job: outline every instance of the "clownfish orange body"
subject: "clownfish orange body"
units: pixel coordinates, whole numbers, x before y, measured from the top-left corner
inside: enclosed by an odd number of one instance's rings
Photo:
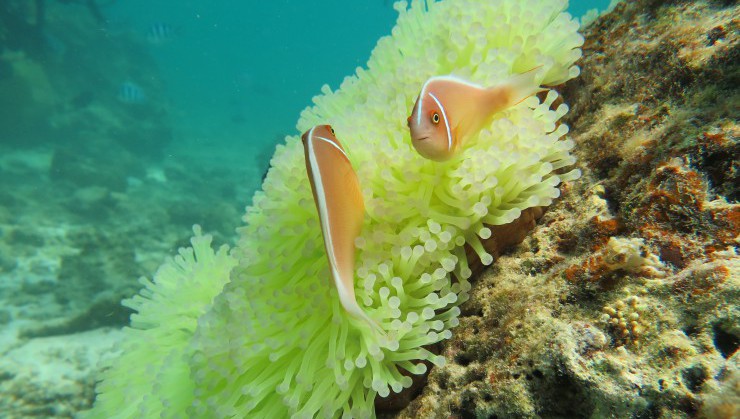
[[[423,86],[410,115],[407,120],[413,146],[422,157],[437,161],[444,161],[449,159],[459,151],[467,139],[482,129],[495,114],[517,104],[532,95],[542,90],[535,80],[538,67],[525,73],[515,75],[506,81],[493,87],[486,88],[453,76],[438,76],[430,78]]]
[[[354,287],[355,240],[360,234],[365,214],[365,209],[358,178],[343,147],[334,134],[334,130],[328,125],[319,125],[302,134],[307,171],[318,213],[331,275],[343,308],[352,316],[366,321],[372,326],[378,328],[377,324],[365,314],[356,301]]]

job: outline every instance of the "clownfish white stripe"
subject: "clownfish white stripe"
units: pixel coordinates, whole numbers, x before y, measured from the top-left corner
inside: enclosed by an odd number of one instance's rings
[[[430,92],[429,94],[431,98],[435,101],[439,108],[442,114],[444,121],[446,129],[448,142],[448,151],[452,149],[452,137],[449,123],[444,106],[442,104],[433,93]]]
[[[316,191],[317,205],[319,212],[323,237],[325,241],[327,254],[332,275],[335,279],[334,284],[343,307],[352,309],[349,310],[353,315],[366,318],[365,313],[361,311],[354,298],[350,298],[350,292],[346,288],[343,282],[339,271],[337,258],[333,241],[332,228],[326,202],[326,195],[320,169],[317,160],[314,146],[313,139],[320,139],[330,144],[340,151],[346,158],[346,154],[333,142],[325,138],[317,136],[313,136],[313,128],[309,133],[307,142],[309,162],[313,179],[313,184]],[[351,294],[355,294],[353,289]]]
[[[306,137],[309,141],[313,136],[313,133],[316,128],[317,127],[314,127],[310,129],[306,135]]]
[[[468,81],[457,76],[451,75],[445,75],[441,76],[436,76],[429,79],[425,84],[425,85],[432,81],[449,81],[475,88],[481,89],[485,88],[482,85]]]
[[[417,99],[418,106],[417,107],[416,116],[417,124],[421,124],[421,120],[422,106],[423,102],[421,98],[424,93],[424,92],[423,88],[421,93]]]
[[[339,151],[349,160],[348,156],[347,155],[344,150],[341,149],[337,144],[330,140],[326,138],[318,136],[316,136],[312,138],[314,138],[322,140],[328,143],[338,150]]]
[[[432,79],[430,79],[425,82],[417,99],[417,113],[416,118],[419,125],[422,123],[421,116],[422,114],[423,98],[426,93],[427,87],[429,83]]]
[[[331,227],[329,221],[328,212],[326,206],[326,196],[323,185],[320,168],[319,169],[312,138],[324,138],[322,137],[314,137],[313,132],[314,128],[312,128],[308,135],[308,142],[307,140],[309,162],[313,179],[313,183],[316,190],[317,200],[317,204],[321,220],[326,222],[320,223],[323,231],[324,240],[326,241],[326,247],[329,254],[329,259],[332,271],[335,278],[339,278],[339,273],[337,267],[336,256],[333,251],[334,247],[332,242]],[[340,281],[336,282],[337,287],[342,286]],[[324,140],[334,145],[331,141]],[[343,294],[340,291],[340,296]]]

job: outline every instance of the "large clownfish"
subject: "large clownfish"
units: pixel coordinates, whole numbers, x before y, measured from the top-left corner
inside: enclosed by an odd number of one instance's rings
[[[444,161],[449,159],[461,149],[465,141],[485,126],[494,114],[517,104],[532,95],[542,90],[535,80],[538,67],[527,72],[513,76],[503,83],[487,88],[464,80],[454,76],[438,76],[428,79],[423,86],[410,115],[407,120],[413,146],[422,157],[437,161]]]
[[[343,147],[334,134],[333,128],[328,125],[319,125],[302,134],[307,172],[318,213],[331,275],[343,308],[354,317],[366,321],[372,328],[379,329],[377,323],[370,319],[357,303],[354,288],[355,240],[360,234],[365,214],[365,209],[358,178]]]

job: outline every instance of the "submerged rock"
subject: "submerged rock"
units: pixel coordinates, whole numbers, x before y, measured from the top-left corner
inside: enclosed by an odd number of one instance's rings
[[[476,280],[454,335],[441,349],[449,364],[431,371],[426,389],[408,408],[392,416],[401,418],[644,417],[737,417],[739,410],[737,351],[739,344],[740,261],[736,251],[740,222],[738,200],[738,125],[732,106],[738,102],[737,59],[738,55],[737,6],[734,2],[626,1],[585,28],[581,76],[561,88],[571,110],[566,117],[584,175],[541,218],[533,233],[512,254],[504,255]]]

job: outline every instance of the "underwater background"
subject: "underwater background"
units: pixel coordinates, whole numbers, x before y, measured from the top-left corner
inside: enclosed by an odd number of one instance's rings
[[[193,224],[198,224],[219,243],[233,243],[244,209],[261,183],[276,145],[287,135],[296,135],[295,120],[325,83],[334,89],[358,67],[363,67],[379,38],[390,33],[397,16],[392,1],[368,0],[348,2],[335,0],[262,2],[145,0],[47,1],[7,0],[0,3],[0,417],[69,417],[90,406],[98,361],[115,353],[116,332],[128,322],[131,311],[119,302],[138,291],[140,276],[150,276],[164,259],[189,242]],[[591,9],[606,10],[610,1],[570,1],[569,13],[581,17]],[[738,338],[727,336],[731,348]]]

